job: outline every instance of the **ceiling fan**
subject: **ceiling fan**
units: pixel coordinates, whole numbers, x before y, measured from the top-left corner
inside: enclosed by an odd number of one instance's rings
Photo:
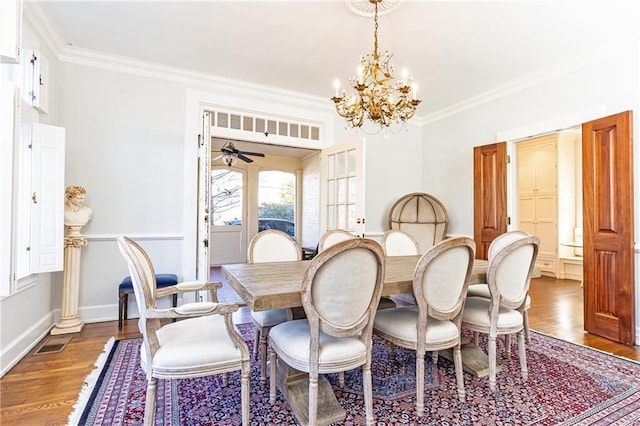
[[[266,156],[262,153],[251,152],[239,150],[234,146],[232,142],[227,142],[221,149],[221,154],[218,156],[212,159],[212,161],[222,158],[223,162],[229,167],[235,164],[236,160],[240,159],[248,163],[252,163],[254,160],[246,156],[251,156],[264,157]]]

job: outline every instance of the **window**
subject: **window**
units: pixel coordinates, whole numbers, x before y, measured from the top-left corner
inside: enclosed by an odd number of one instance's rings
[[[243,173],[228,169],[212,169],[211,174],[211,223],[213,226],[236,225],[241,225],[243,214]]]
[[[258,208],[259,226],[259,231],[267,229],[278,229],[288,233],[290,235],[295,235],[295,216],[296,194],[296,178],[294,174],[280,171],[261,171],[259,174],[259,181],[258,196],[259,204]]]

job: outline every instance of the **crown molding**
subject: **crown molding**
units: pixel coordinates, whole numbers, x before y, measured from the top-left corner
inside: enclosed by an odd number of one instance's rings
[[[576,57],[568,60],[562,63],[525,76],[510,81],[504,84],[480,94],[421,117],[423,126],[432,123],[454,116],[463,112],[522,91],[526,89],[585,68],[604,59],[613,57],[628,53],[632,49],[637,50],[640,42],[636,42],[631,45],[622,45],[618,49],[600,50],[596,50],[585,55]]]
[[[38,2],[30,1],[25,1],[23,4],[23,16],[27,24],[29,24],[42,44],[43,42],[50,51],[57,57],[64,48],[65,43],[58,29]]]

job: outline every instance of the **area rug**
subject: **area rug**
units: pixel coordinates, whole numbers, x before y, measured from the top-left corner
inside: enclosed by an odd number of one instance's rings
[[[498,391],[489,393],[487,379],[465,374],[466,402],[460,402],[457,397],[453,364],[440,356],[436,369],[427,356],[425,376],[425,415],[420,418],[415,415],[415,353],[398,347],[395,359],[391,359],[389,344],[374,336],[373,374],[374,406],[377,425],[407,424],[412,425],[629,425],[640,424],[640,364],[595,350],[533,332],[527,350],[529,380],[522,381],[516,346],[507,360],[501,341],[497,347],[503,371],[497,375]],[[145,376],[139,366],[140,339],[116,340],[108,350],[104,364],[92,378],[96,385],[87,385],[88,402],[80,403],[68,422],[84,425],[142,424],[146,389]],[[223,386],[221,376],[173,381],[159,381],[156,420],[156,425],[239,425],[241,420],[239,375],[231,373],[228,386]],[[295,425],[296,421],[280,393],[275,404],[269,405],[269,388],[260,384],[259,363],[253,362],[251,379],[251,425]],[[339,389],[336,375],[328,376],[339,402],[347,412],[347,418],[339,425],[360,425],[365,424],[360,369],[346,373],[344,389]],[[252,345],[253,327],[248,324],[239,327],[248,344]]]

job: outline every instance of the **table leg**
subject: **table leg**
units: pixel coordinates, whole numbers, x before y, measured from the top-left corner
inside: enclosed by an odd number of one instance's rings
[[[278,358],[277,363],[277,370],[276,383],[279,389],[285,397],[299,423],[305,426],[309,424],[308,413],[308,406],[309,400],[308,391],[309,387],[308,374],[294,369],[289,366]],[[330,383],[324,376],[320,376],[318,383],[318,414],[317,425],[328,425],[346,419],[346,412],[338,402]]]
[[[477,377],[485,377],[489,375],[489,366],[488,355],[478,346],[465,336],[462,337],[461,351],[463,370],[476,376]],[[444,358],[453,362],[453,351],[451,349],[439,352]],[[498,363],[496,366],[496,373],[501,372],[501,367]]]

